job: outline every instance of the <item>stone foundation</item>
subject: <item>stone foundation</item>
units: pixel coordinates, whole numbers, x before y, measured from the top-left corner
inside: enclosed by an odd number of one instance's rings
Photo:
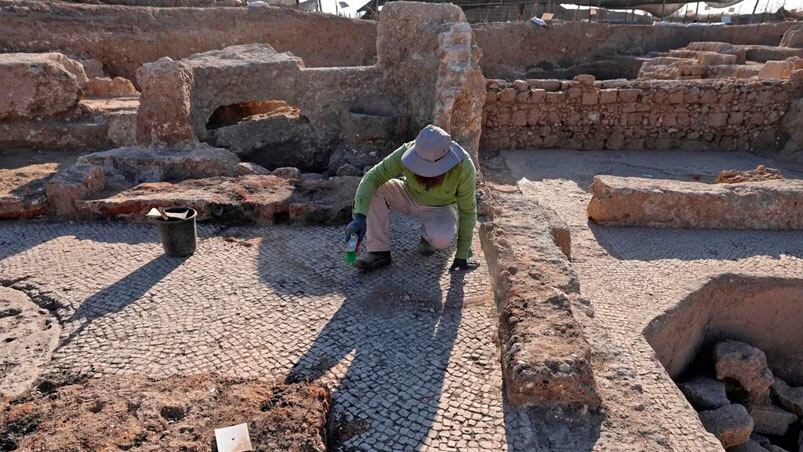
[[[666,81],[653,80],[633,81],[618,80],[595,82],[593,77],[584,74],[573,81],[544,80],[488,81],[483,120],[482,148],[495,150],[554,148],[636,150],[650,149],[721,150],[774,150],[782,147],[786,136],[781,122],[797,89],[797,84],[776,80],[757,81],[739,80],[688,80]]]
[[[593,196],[588,207],[588,217],[597,223],[612,225],[687,228],[757,229],[793,230],[803,228],[803,180],[775,180],[726,184],[709,184],[669,180],[658,180],[634,177],[596,176],[591,186]]]
[[[484,202],[489,211],[489,220],[480,224],[481,243],[487,259],[498,313],[503,375],[505,379],[508,400],[519,406],[565,406],[598,408],[600,402],[592,374],[590,348],[574,311],[580,302],[578,284],[570,263],[560,246],[568,248],[566,237],[568,230],[564,223],[555,225],[556,216],[535,202],[526,198],[514,187],[488,188],[484,193]]]

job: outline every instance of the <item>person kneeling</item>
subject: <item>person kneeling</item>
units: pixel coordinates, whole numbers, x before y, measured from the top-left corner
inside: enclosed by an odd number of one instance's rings
[[[354,266],[362,270],[372,270],[391,264],[389,216],[391,209],[418,219],[422,222],[421,251],[425,254],[431,254],[436,249],[447,249],[457,233],[457,250],[450,271],[477,268],[477,263],[468,260],[472,256],[471,245],[476,218],[476,169],[468,153],[443,130],[431,124],[422,129],[414,141],[403,145],[385,158],[366,173],[358,186],[355,197],[352,222],[346,228],[347,238],[356,233],[360,240],[367,235],[366,252],[355,261]],[[401,174],[403,179],[394,179]]]

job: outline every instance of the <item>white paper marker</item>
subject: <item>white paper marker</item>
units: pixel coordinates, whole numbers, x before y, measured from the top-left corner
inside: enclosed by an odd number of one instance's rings
[[[215,429],[215,436],[218,452],[244,452],[253,450],[250,440],[247,423],[243,423],[233,426]]]

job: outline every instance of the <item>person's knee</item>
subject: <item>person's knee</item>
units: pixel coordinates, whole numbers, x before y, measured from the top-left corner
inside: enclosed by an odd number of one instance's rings
[[[444,249],[448,248],[451,244],[454,238],[455,234],[454,228],[435,228],[428,236],[428,240],[430,244],[433,248],[440,249]]]

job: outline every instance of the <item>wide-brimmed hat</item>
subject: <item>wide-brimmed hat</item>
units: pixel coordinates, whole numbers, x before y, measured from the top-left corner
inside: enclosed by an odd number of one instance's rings
[[[425,177],[433,177],[441,175],[447,172],[468,156],[465,150],[458,144],[452,140],[449,134],[439,127],[432,125],[428,125],[420,131],[413,145],[402,156],[402,164],[413,173]]]

